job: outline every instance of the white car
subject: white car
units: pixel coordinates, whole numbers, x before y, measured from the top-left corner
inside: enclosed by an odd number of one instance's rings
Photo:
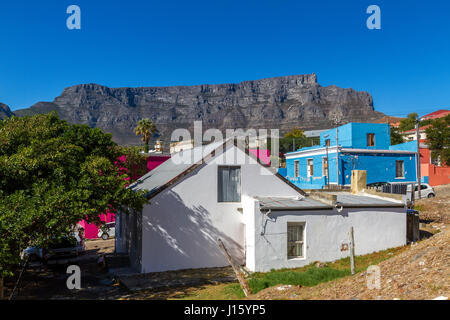
[[[109,222],[111,223],[106,223],[105,226],[104,226],[98,230],[98,237],[104,239],[102,240],[107,240],[108,238],[116,236],[115,235],[115,222]]]
[[[84,241],[79,237],[78,233],[75,233],[57,240],[53,240],[49,243],[48,247],[44,248],[36,246],[31,246],[25,249],[21,254],[21,258],[24,260],[28,257],[31,262],[38,261],[46,261],[54,259],[65,258],[74,256],[78,256],[83,253],[84,253],[85,249]]]
[[[436,196],[435,191],[429,184],[423,183],[422,182],[420,191],[421,193],[421,198],[431,198]],[[415,187],[415,191],[414,198],[416,199],[420,198],[419,197],[418,187],[416,183]],[[411,193],[411,187],[409,184],[407,188],[407,193]]]

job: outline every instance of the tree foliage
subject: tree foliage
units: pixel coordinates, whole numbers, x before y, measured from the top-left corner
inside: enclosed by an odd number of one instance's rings
[[[427,141],[429,148],[432,152],[432,158],[439,158],[442,164],[446,165],[450,165],[450,115],[447,115],[446,117],[433,120],[431,123],[431,126],[426,129]]]
[[[139,120],[137,125],[135,129],[134,130],[136,135],[141,135],[142,137],[142,141],[144,142],[145,152],[148,153],[149,149],[149,141],[153,134],[157,132],[156,126],[148,118],[144,118],[144,119]]]
[[[391,135],[390,137],[391,141],[391,145],[396,145],[404,142],[403,137],[399,132],[399,129],[395,127],[391,127]]]
[[[309,147],[318,144],[318,138],[314,139],[315,138],[309,138],[304,135],[304,131],[298,128],[295,128],[285,134],[279,141],[279,149],[281,153],[291,152],[304,147]]]
[[[415,124],[418,118],[418,114],[415,112],[413,113],[408,114],[407,118],[401,120],[399,125],[399,129],[401,133],[402,132],[413,129],[415,128]]]
[[[108,210],[113,213],[116,209],[130,210],[140,210],[147,201],[141,192],[135,192],[125,188],[127,182],[124,175],[114,163],[120,154],[116,145],[111,139],[111,135],[103,133],[100,129],[93,129],[85,125],[71,125],[59,119],[55,112],[50,114],[19,118],[15,117],[0,121],[0,276],[9,274],[19,261],[19,253],[30,244],[44,246],[52,239],[68,235],[80,220],[85,219],[91,223],[101,224],[99,214]]]

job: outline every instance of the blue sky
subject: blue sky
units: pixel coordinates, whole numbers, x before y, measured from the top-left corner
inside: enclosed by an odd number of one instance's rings
[[[63,88],[80,83],[97,83],[113,87],[138,86],[159,86],[228,83],[271,77],[315,72],[321,85],[336,85],[371,92],[376,109],[396,117],[415,111],[422,115],[439,109],[450,107],[450,5],[448,1],[358,0],[333,1],[269,0],[188,1],[86,0],[24,1],[3,1],[0,6],[0,101],[15,109],[27,107],[39,101],[51,101],[62,92]],[[81,30],[68,30],[66,26],[66,7],[76,3],[81,9]],[[376,3],[381,9],[381,30],[369,30],[366,26],[366,7]]]

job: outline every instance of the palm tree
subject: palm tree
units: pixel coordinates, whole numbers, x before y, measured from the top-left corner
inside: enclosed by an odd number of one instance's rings
[[[142,135],[142,140],[144,143],[145,152],[148,153],[149,149],[149,141],[152,136],[157,130],[155,126],[152,121],[151,122],[148,118],[144,118],[144,119],[139,120],[137,125],[134,131],[136,135]]]

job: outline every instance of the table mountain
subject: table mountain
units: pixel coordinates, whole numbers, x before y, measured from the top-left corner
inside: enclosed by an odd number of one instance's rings
[[[39,102],[29,108],[15,111],[17,116],[39,113],[46,113],[54,109],[62,118],[72,123],[84,123],[113,134],[114,140],[121,144],[137,144],[141,141],[134,135],[133,129],[141,118],[149,118],[155,123],[161,134],[164,141],[169,141],[171,133],[175,128],[187,128],[192,130],[194,121],[202,120],[204,129],[215,128],[223,130],[227,128],[278,128],[284,132],[296,126],[306,129],[332,128],[334,116],[339,117],[343,123],[353,121],[371,121],[381,118],[383,114],[374,110],[372,96],[366,92],[340,88],[334,85],[323,87],[319,85],[315,74],[271,78],[231,84],[159,87],[111,88],[96,84],[82,84],[66,88],[53,102]]]

